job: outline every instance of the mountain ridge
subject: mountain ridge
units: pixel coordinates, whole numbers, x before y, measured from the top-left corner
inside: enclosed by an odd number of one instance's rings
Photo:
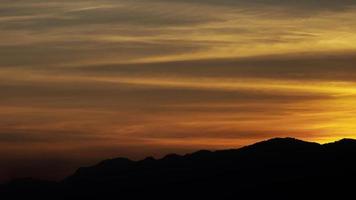
[[[322,146],[327,144],[321,144],[314,142],[309,142],[290,137],[285,137],[287,138],[274,138],[266,140],[249,145],[240,148],[223,150],[218,150],[214,151],[208,150],[200,150],[182,155],[179,155],[174,153],[168,154],[163,157],[159,159],[150,156],[143,159],[142,160],[134,161],[124,157],[119,157],[111,159],[104,160],[99,162],[99,163],[89,167],[97,167],[110,163],[115,164],[118,168],[118,164],[120,163],[125,165],[137,163],[141,163],[148,160],[160,161],[169,160],[180,159],[186,157],[196,156],[198,154],[204,154],[223,153],[229,151],[234,151],[247,150],[252,148],[255,149],[263,146],[265,147],[269,145],[273,147],[279,146],[279,145],[283,144],[283,147],[286,147],[286,145],[307,145]],[[353,140],[351,139],[342,139],[333,143],[337,143],[342,141],[345,140]],[[77,170],[77,172],[84,169],[88,167],[82,167]],[[356,144],[356,140],[354,140],[355,142]]]
[[[325,189],[333,190],[333,195],[338,195],[353,184],[347,184],[351,180],[356,180],[356,139],[343,139],[332,143],[322,144],[300,140],[293,138],[273,138],[237,149],[219,150],[215,151],[203,150],[183,155],[169,154],[159,159],[148,157],[142,160],[136,161],[125,158],[117,158],[104,160],[93,166],[81,167],[77,171],[60,182],[44,183],[31,180],[21,186],[21,182],[6,185],[4,190],[6,195],[25,193],[46,197],[51,194],[55,194],[64,199],[78,198],[105,197],[115,194],[119,194],[124,198],[156,197],[158,199],[165,199],[172,193],[176,193],[172,198],[182,198],[187,195],[196,197],[228,199],[237,195],[243,197],[265,195],[286,195],[299,191],[299,194],[311,193],[320,196]],[[280,188],[277,193],[276,188]]]

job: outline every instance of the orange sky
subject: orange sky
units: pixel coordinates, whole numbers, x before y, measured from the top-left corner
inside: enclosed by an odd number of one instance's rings
[[[2,0],[0,6],[0,165],[4,166],[0,171],[0,180],[21,176],[33,175],[48,178],[56,178],[66,175],[79,166],[92,163],[104,158],[126,156],[136,159],[151,155],[161,156],[173,152],[183,153],[203,148],[211,149],[232,148],[273,137],[292,137],[324,143],[346,137],[355,138],[356,103],[356,1],[316,0],[287,1],[269,0],[173,0],[168,2],[161,0],[57,0],[48,2],[43,0]],[[51,168],[46,175],[39,171],[45,168]]]

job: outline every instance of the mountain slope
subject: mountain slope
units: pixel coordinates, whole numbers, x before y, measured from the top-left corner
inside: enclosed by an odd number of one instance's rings
[[[263,197],[286,198],[305,198],[305,195],[319,197],[323,196],[328,197],[333,195],[339,198],[352,192],[354,185],[352,181],[356,180],[356,140],[346,139],[333,143],[322,145],[289,138],[275,138],[238,149],[215,151],[201,151],[181,156],[172,154],[160,159],[149,158],[139,161],[134,161],[124,158],[110,159],[90,167],[79,168],[74,174],[63,181],[49,187],[38,187],[31,190],[32,195],[46,197],[47,194],[56,194],[55,197],[65,199],[102,198],[115,195],[122,199],[132,198],[136,199],[147,198],[165,199],[198,198],[214,199],[259,198]],[[21,188],[8,185],[4,194],[9,195],[21,194],[21,190],[28,189],[28,186]]]

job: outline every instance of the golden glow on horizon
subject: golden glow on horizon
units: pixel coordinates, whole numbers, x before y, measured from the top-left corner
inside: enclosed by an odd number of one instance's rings
[[[345,137],[354,137],[352,132],[356,127],[353,123],[356,119],[354,111],[356,107],[356,86],[354,82],[342,82],[281,80],[259,79],[244,79],[190,78],[138,77],[111,76],[55,75],[38,73],[29,75],[25,72],[17,72],[17,77],[21,80],[33,83],[43,84],[69,82],[67,83],[96,84],[108,84],[119,89],[123,83],[136,87],[163,89],[189,89],[206,91],[249,92],[261,92],[267,94],[282,95],[281,100],[274,102],[266,102],[262,99],[251,102],[236,103],[184,104],[159,105],[160,109],[167,111],[155,116],[149,113],[139,113],[144,120],[139,124],[116,124],[108,118],[120,118],[133,112],[125,110],[113,110],[102,107],[101,109],[54,108],[41,105],[34,107],[30,105],[1,107],[3,117],[9,115],[20,116],[28,118],[27,123],[22,125],[17,124],[13,127],[2,127],[19,131],[31,130],[44,131],[48,130],[57,131],[75,130],[80,131],[85,127],[100,132],[103,137],[116,138],[120,140],[126,137],[137,137],[152,142],[167,141],[167,144],[179,144],[184,145],[184,138],[192,138],[193,141],[185,143],[188,147],[194,144],[202,144],[219,147],[245,144],[241,141],[257,141],[261,136],[253,134],[260,132],[262,138],[279,137],[297,134],[296,136],[303,139],[324,143]],[[284,102],[283,95],[321,95],[322,99],[309,100],[300,102]],[[49,120],[47,124],[30,118],[34,112],[41,116],[54,116],[61,118],[61,122]],[[220,143],[211,143],[212,138],[228,137],[220,141],[231,140],[224,145]],[[211,133],[195,136],[195,132],[208,129]],[[234,132],[239,133],[247,133],[252,132],[251,136],[234,136]],[[12,77],[9,72],[4,74],[3,78]],[[180,109],[186,110],[185,113],[179,112]],[[174,115],[169,115],[172,108]],[[230,109],[236,112],[225,112]],[[240,108],[247,111],[239,112]],[[94,118],[87,118],[88,114]],[[167,129],[172,131],[164,133]],[[210,114],[205,114],[204,110]],[[171,130],[181,130],[176,132]]]

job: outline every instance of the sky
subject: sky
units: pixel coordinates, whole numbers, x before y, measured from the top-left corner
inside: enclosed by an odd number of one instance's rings
[[[291,137],[323,143],[343,138],[355,138],[356,118],[356,19],[356,0],[112,0],[1,0],[0,6],[0,181],[27,176],[49,179],[59,179],[73,172],[77,167],[92,164],[103,159],[122,156],[137,159],[152,155],[159,157],[169,153],[183,153],[201,149],[215,149],[236,148],[258,141],[275,137]]]

